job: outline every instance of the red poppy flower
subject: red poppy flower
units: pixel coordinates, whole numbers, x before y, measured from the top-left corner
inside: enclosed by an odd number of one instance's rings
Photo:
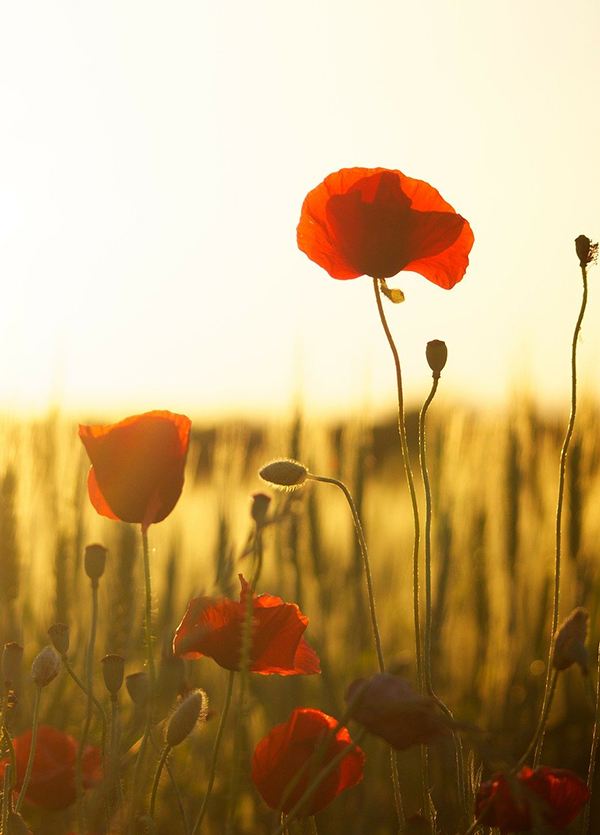
[[[315,769],[322,769],[343,750],[353,743],[346,727],[340,728],[332,738],[320,761],[306,766],[317,746],[325,736],[337,726],[337,720],[316,709],[296,708],[286,722],[275,726],[257,745],[252,758],[252,780],[267,805],[273,809],[281,808],[283,812],[289,813],[316,775]],[[363,750],[356,746],[322,782],[302,812],[306,815],[312,815],[324,808],[344,789],[357,784],[362,780],[365,756]],[[290,793],[286,795],[287,785],[304,766],[305,772]]]
[[[188,417],[165,411],[154,411],[133,416],[113,425],[103,426],[79,426],[79,434],[90,458],[92,466],[88,478],[88,490],[91,501],[98,513],[112,519],[142,524],[145,530],[150,524],[162,521],[174,509],[182,490],[191,423]]]
[[[480,785],[476,801],[476,816],[483,814],[482,823],[499,829],[502,835],[529,830],[538,826],[540,821],[556,830],[562,830],[575,818],[590,797],[588,786],[572,771],[542,766],[533,771],[526,766],[512,780],[502,773],[494,774],[490,780]]]
[[[386,740],[394,749],[403,750],[417,744],[425,744],[448,733],[448,722],[441,717],[432,699],[420,695],[414,691],[409,682],[398,676],[387,674],[377,674],[366,680],[357,678],[349,687],[346,693],[346,702],[352,703],[351,716],[372,733]]]
[[[464,275],[474,238],[469,224],[426,182],[407,177],[399,171],[380,168],[349,168],[331,174],[305,197],[297,230],[298,247],[333,277],[339,279],[352,279],[365,274],[375,278],[388,278],[404,270],[417,272],[444,289],[451,289]]]
[[[250,671],[262,674],[296,675],[320,673],[320,662],[316,653],[305,640],[303,634],[308,624],[308,618],[302,614],[296,604],[284,603],[280,598],[267,594],[253,596],[253,620],[250,653]],[[182,621],[176,630],[173,646],[175,654],[191,659],[198,659],[204,655],[212,658],[221,666],[230,670],[238,670],[240,665],[243,627],[246,609],[247,594],[251,592],[249,585],[240,573],[241,593],[239,602],[223,598],[200,597],[191,600]]]
[[[49,810],[65,809],[76,801],[75,767],[78,745],[77,741],[71,736],[46,725],[39,725],[32,772],[26,793],[26,799],[30,804]],[[83,755],[83,789],[89,788],[101,780],[101,756],[100,749],[94,746],[86,746]],[[17,778],[15,787],[18,792],[21,788],[29,759],[32,731],[28,731],[13,740],[17,766]],[[6,757],[0,764],[0,773],[3,778],[5,765],[10,761]]]

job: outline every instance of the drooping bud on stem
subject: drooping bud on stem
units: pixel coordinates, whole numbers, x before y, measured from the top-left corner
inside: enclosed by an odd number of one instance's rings
[[[259,528],[263,527],[266,521],[267,514],[271,501],[271,497],[265,493],[257,492],[252,495],[251,515],[257,526]]]
[[[122,656],[115,654],[107,654],[102,660],[103,670],[103,674],[105,685],[111,696],[116,696],[122,685],[124,677],[125,660]]]
[[[62,656],[68,653],[70,643],[69,626],[61,623],[55,623],[48,630],[48,634],[57,652]]]
[[[585,642],[587,635],[587,627],[589,615],[586,609],[582,607],[578,607],[570,614],[557,631],[555,636],[552,663],[556,670],[563,670],[575,663],[579,664],[584,674],[588,673],[589,665],[588,652]]]
[[[103,545],[96,543],[89,545],[85,548],[84,563],[86,574],[91,580],[93,585],[97,585],[98,581],[103,574],[105,569],[106,559],[108,551]]]
[[[31,671],[32,678],[37,687],[45,687],[55,679],[60,670],[60,660],[53,647],[47,646],[37,655],[32,664]]]
[[[579,259],[581,268],[596,261],[598,256],[598,243],[592,243],[588,237],[584,235],[579,235],[575,240],[576,253]]]
[[[19,675],[24,649],[16,642],[12,641],[5,644],[2,657],[2,671],[5,684],[9,687]]]
[[[205,692],[200,689],[190,694],[179,706],[172,715],[166,733],[166,742],[171,747],[177,746],[181,743],[188,737],[195,727],[199,720],[203,721],[206,717],[208,706],[208,699]]]
[[[426,348],[426,359],[433,373],[433,379],[439,379],[441,372],[445,366],[448,353],[446,343],[440,340],[433,340],[428,342]]]
[[[280,459],[266,464],[259,472],[259,475],[263,480],[284,491],[292,491],[298,489],[305,481],[308,475],[308,469],[302,464],[292,459]]]
[[[142,671],[128,675],[125,679],[127,690],[134,704],[141,706],[145,704],[150,694],[150,681],[148,675]]]

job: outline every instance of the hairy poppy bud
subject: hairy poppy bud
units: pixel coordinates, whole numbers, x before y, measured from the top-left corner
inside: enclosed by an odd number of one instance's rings
[[[580,235],[575,240],[576,253],[579,259],[581,268],[597,260],[598,252],[598,243],[592,243],[588,237],[584,235]]]
[[[122,656],[115,654],[108,654],[102,660],[104,683],[111,696],[116,696],[122,686],[124,675],[125,660]]]
[[[87,546],[85,549],[84,563],[86,573],[92,581],[92,585],[96,584],[104,572],[108,550],[101,544],[96,543]]]
[[[198,689],[185,699],[174,712],[170,720],[166,733],[166,742],[171,747],[178,745],[188,737],[195,727],[199,720],[205,721],[208,708],[208,699],[204,690]]]
[[[128,692],[135,705],[142,705],[146,702],[150,692],[150,682],[146,673],[139,672],[128,675],[125,680]]]
[[[54,624],[48,629],[48,633],[57,652],[62,656],[68,653],[70,641],[69,632],[69,626],[61,623]]]
[[[260,529],[265,523],[267,514],[271,501],[271,497],[265,493],[257,492],[252,495],[251,515],[256,524]]]
[[[36,657],[32,663],[31,672],[32,678],[36,686],[43,687],[47,686],[58,674],[60,670],[60,660],[54,649],[47,645]]]
[[[17,642],[12,641],[5,644],[2,657],[2,671],[5,683],[10,684],[16,679],[19,673],[24,650]]]
[[[306,467],[297,461],[290,459],[280,459],[269,463],[262,468],[259,472],[259,476],[265,481],[280,489],[291,491],[297,489],[303,484],[307,477],[308,471]]]
[[[448,353],[446,343],[440,340],[433,340],[428,342],[426,348],[426,359],[433,373],[433,378],[438,379],[446,363]]]
[[[582,607],[577,607],[568,617],[558,629],[555,636],[552,663],[556,670],[565,670],[574,663],[579,664],[584,674],[588,674],[588,652],[585,643],[587,632],[587,625],[589,617],[587,610]]]

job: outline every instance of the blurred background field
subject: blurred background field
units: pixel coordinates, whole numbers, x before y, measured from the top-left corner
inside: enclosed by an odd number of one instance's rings
[[[463,736],[484,774],[514,764],[528,745],[540,712],[549,635],[558,461],[567,415],[542,413],[524,396],[510,408],[491,414],[433,404],[427,429],[428,459],[434,499],[433,550],[434,683],[438,692],[468,729]],[[194,424],[183,496],[170,518],[150,529],[157,652],[161,651],[162,711],[166,714],[185,682],[206,690],[212,717],[202,731],[173,754],[172,762],[191,820],[195,820],[204,791],[213,741],[229,674],[208,658],[183,664],[169,657],[170,641],[190,598],[202,594],[238,598],[240,572],[250,573],[250,494],[270,490],[256,475],[262,463],[284,456],[300,459],[313,473],[341,478],[352,492],[362,518],[371,557],[377,608],[387,665],[415,683],[411,568],[413,527],[393,415],[374,423],[312,423],[299,413],[288,422]],[[82,671],[92,599],[82,557],[85,545],[98,540],[109,548],[109,562],[101,582],[96,692],[105,698],[99,660],[106,652],[124,655],[127,674],[143,669],[141,540],[135,526],[104,520],[90,507],[86,487],[88,462],[73,422],[54,413],[28,423],[4,417],[0,431],[0,639],[19,641],[25,648],[25,669],[11,723],[14,736],[30,727],[33,690],[29,681],[29,662],[48,641],[46,631],[54,621],[71,625],[71,662]],[[323,675],[307,677],[252,676],[245,736],[247,754],[272,725],[285,720],[294,706],[314,706],[340,717],[346,686],[356,677],[377,672],[360,557],[348,508],[340,492],[330,485],[310,483],[295,493],[274,495],[265,537],[265,563],[258,589],[297,603],[310,620],[306,637],[320,654]],[[568,462],[561,620],[577,605],[586,605],[591,615],[590,653],[594,658],[600,597],[597,545],[600,536],[600,414],[596,402],[583,400]],[[373,737],[365,743],[367,758],[364,783],[337,799],[319,815],[323,832],[369,834],[392,832],[394,817],[387,746]],[[593,716],[581,673],[571,668],[561,676],[542,762],[586,774]],[[64,673],[44,694],[41,720],[79,736],[86,701]],[[443,828],[452,826],[455,805],[453,749],[441,742],[430,749],[433,794]],[[230,716],[205,831],[220,833],[227,799],[235,709]],[[239,831],[266,834],[274,821],[245,774]],[[417,750],[399,754],[407,815],[418,812]],[[159,832],[179,832],[173,797],[165,788],[159,803]],[[142,723],[122,690],[123,736],[126,746],[135,743]],[[43,833],[64,832],[65,813],[44,813]],[[411,447],[416,450],[417,413],[407,415]],[[92,741],[99,742],[99,728],[92,724]]]

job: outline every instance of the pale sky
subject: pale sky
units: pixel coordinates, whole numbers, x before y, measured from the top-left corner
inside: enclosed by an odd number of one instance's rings
[[[501,4],[477,0],[302,0],[195,0],[191,2],[5,2],[0,15],[0,410],[45,409],[55,402],[78,417],[116,417],[157,407],[203,416],[220,412],[284,414],[300,392],[308,411],[337,410],[349,415],[395,402],[393,363],[377,318],[370,278],[336,282],[296,248],[295,231],[304,195],[331,172],[347,166],[388,167],[430,182],[472,225],[476,238],[467,275],[455,289],[444,292],[417,275],[401,274],[389,282],[404,289],[408,301],[387,311],[400,348],[408,400],[426,395],[431,378],[423,355],[427,340],[445,339],[450,355],[442,383],[449,397],[495,405],[525,380],[541,402],[561,402],[570,392],[570,342],[580,302],[581,282],[573,241],[578,234],[600,237],[600,5],[594,0],[505,0]],[[598,394],[600,359],[600,267],[590,269],[590,299],[580,349],[580,381]]]

